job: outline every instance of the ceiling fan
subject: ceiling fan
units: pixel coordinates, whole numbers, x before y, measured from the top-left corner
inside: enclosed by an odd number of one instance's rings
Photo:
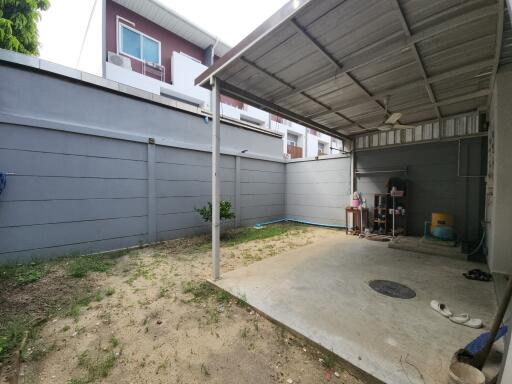
[[[385,107],[386,119],[376,128],[380,131],[389,131],[393,129],[400,129],[415,128],[415,126],[401,124],[399,121],[403,114],[399,112],[389,113],[388,108],[390,96],[389,95],[384,99]]]

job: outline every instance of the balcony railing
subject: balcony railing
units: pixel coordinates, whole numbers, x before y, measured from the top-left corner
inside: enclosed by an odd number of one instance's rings
[[[287,152],[290,156],[291,159],[302,158],[302,149],[303,148],[292,145],[288,145],[287,148]]]

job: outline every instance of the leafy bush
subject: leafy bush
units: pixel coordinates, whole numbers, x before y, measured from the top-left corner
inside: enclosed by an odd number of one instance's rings
[[[232,206],[230,201],[220,201],[220,219],[223,220],[231,219],[235,218],[235,214],[231,210]],[[205,222],[212,222],[212,203],[208,201],[208,205],[201,208],[194,209],[201,215]]]

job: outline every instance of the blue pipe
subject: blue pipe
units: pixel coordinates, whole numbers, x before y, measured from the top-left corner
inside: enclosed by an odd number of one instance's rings
[[[254,228],[260,228],[264,226],[281,222],[294,222],[307,225],[312,225],[322,227],[335,228],[344,229],[347,227],[346,226],[327,224],[315,223],[317,222],[303,221],[294,219],[290,219],[284,218],[286,219],[280,219],[278,220],[261,223],[256,224]]]

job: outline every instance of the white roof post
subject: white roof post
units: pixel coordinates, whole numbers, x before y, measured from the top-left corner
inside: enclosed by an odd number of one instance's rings
[[[220,176],[219,172],[220,166],[220,81],[213,76],[210,80],[211,84],[211,101],[212,123],[212,277],[214,281],[220,279]]]

